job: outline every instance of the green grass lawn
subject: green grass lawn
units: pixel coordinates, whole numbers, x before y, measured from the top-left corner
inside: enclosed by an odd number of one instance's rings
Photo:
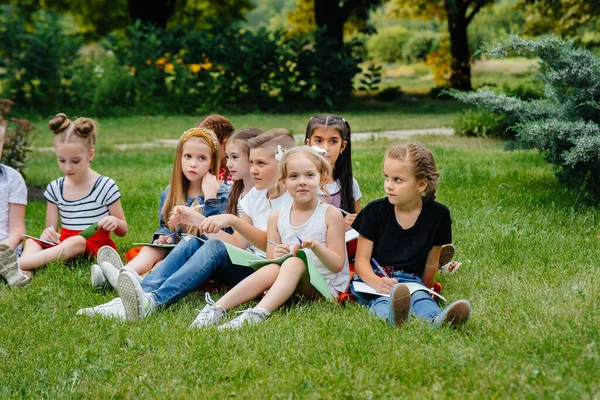
[[[76,310],[113,299],[114,292],[94,292],[89,285],[89,262],[54,263],[37,274],[28,288],[13,291],[0,283],[0,396],[4,398],[129,398],[133,397],[204,398],[592,398],[600,397],[600,323],[598,257],[600,209],[576,203],[575,196],[558,185],[550,166],[534,151],[503,152],[502,143],[492,140],[429,136],[418,138],[434,152],[441,175],[437,199],[451,208],[457,259],[465,264],[455,275],[439,277],[447,300],[470,299],[474,311],[467,325],[457,330],[446,328],[434,331],[425,323],[412,319],[409,325],[396,331],[368,314],[366,309],[353,303],[345,306],[324,302],[301,303],[275,312],[265,324],[223,334],[215,329],[190,331],[186,329],[204,303],[202,292],[195,292],[167,310],[136,323],[75,316]],[[173,151],[168,148],[131,149],[122,153],[109,145],[178,136],[196,117],[100,120],[103,129],[94,168],[118,182],[131,233],[115,241],[123,252],[134,242],[148,240],[155,229],[159,195],[169,180]],[[382,196],[382,156],[390,141],[374,140],[354,143],[355,175],[364,194],[363,204]],[[29,169],[30,182],[40,186],[61,175],[52,153],[35,151]],[[235,116],[235,125],[287,126],[299,132],[308,115],[296,116]],[[37,236],[44,227],[45,204],[33,200],[26,211],[28,232]],[[359,114],[347,118],[358,129],[369,129]],[[399,127],[381,124],[381,130]]]

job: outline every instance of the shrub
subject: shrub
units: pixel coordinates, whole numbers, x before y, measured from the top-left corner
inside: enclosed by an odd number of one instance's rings
[[[540,68],[536,77],[544,84],[545,98],[524,100],[514,97],[482,90],[472,93],[449,91],[453,96],[465,102],[482,107],[492,112],[505,114],[508,124],[515,126],[516,138],[527,147],[539,149],[548,161],[553,164],[558,177],[569,186],[579,189],[596,200],[600,199],[600,93],[600,59],[588,50],[575,48],[572,41],[565,41],[553,36],[544,36],[534,40],[525,40],[513,35],[508,40],[493,47],[486,47],[485,51],[489,57],[504,57],[510,52],[531,55],[540,58]]]
[[[67,95],[64,90],[63,83],[67,76],[70,67],[78,57],[78,52],[81,46],[80,38],[68,36],[63,30],[58,15],[42,9],[33,14],[31,25],[26,25],[23,14],[17,7],[9,6],[0,6],[0,68],[0,78],[4,91],[21,106],[38,109],[47,107],[51,101],[55,104],[61,104]]]
[[[428,54],[436,50],[440,47],[440,41],[438,35],[434,32],[426,32],[421,32],[409,38],[405,43],[402,49],[402,57],[405,62],[410,63],[422,62],[426,61]]]
[[[365,44],[370,59],[379,62],[398,62],[403,60],[403,48],[406,42],[412,37],[412,33],[400,26],[395,26],[381,29],[379,33],[368,38]]]
[[[476,137],[505,137],[507,134],[507,128],[503,116],[480,109],[475,110],[468,110],[457,115],[451,125],[457,136]]]
[[[1,159],[2,163],[11,167],[20,172],[24,179],[26,179],[26,165],[29,159],[28,153],[31,153],[31,143],[35,136],[35,127],[27,119],[21,119],[11,118],[12,126],[9,123],[8,115],[14,105],[12,101],[5,99],[0,99],[0,138],[4,138],[4,145],[2,150]]]

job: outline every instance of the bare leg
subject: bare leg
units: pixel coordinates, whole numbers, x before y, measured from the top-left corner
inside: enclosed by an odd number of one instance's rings
[[[269,264],[259,269],[255,272],[239,283],[218,300],[215,304],[226,310],[230,309],[254,299],[263,292],[271,287],[277,278],[278,274],[280,270],[280,266],[276,264]]]
[[[274,283],[268,292],[255,308],[263,308],[270,312],[284,303],[295,293],[300,294],[308,298],[316,297],[317,293],[310,283],[310,278],[307,267],[301,259],[296,257],[289,257],[281,266],[280,271]]]
[[[126,265],[131,268],[141,275],[147,272],[152,269],[154,265],[162,260],[166,257],[167,253],[167,249],[148,247],[150,246],[144,246],[136,257]]]
[[[86,244],[85,239],[81,236],[77,235],[66,239],[58,245],[47,249],[43,249],[36,243],[32,240],[27,240],[25,249],[19,260],[19,267],[25,271],[31,271],[42,267],[52,260],[63,259],[61,260],[67,261],[84,252]],[[27,249],[30,245],[31,250]],[[35,247],[35,246],[37,246],[37,252]],[[32,241],[34,245],[31,244]]]

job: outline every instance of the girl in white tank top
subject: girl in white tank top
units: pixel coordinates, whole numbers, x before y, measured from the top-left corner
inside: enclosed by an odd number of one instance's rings
[[[280,158],[280,174],[276,190],[271,199],[279,197],[286,191],[293,198],[293,203],[282,208],[274,210],[269,217],[267,228],[268,241],[266,254],[268,259],[280,258],[291,253],[294,257],[287,258],[281,265],[273,264],[264,266],[237,285],[215,303],[207,297],[207,304],[194,323],[194,327],[200,327],[219,324],[225,317],[228,310],[255,298],[268,289],[266,294],[255,307],[242,311],[240,316],[220,326],[220,329],[240,328],[246,323],[257,323],[265,320],[273,310],[283,304],[295,294],[311,299],[322,296],[311,284],[307,264],[300,258],[295,256],[300,249],[304,250],[308,258],[328,283],[331,294],[335,297],[347,287],[349,280],[349,272],[345,246],[344,219],[336,208],[320,202],[318,195],[318,190],[323,190],[331,174],[331,167],[325,159],[310,147],[304,146],[292,149],[284,154],[278,154]]]

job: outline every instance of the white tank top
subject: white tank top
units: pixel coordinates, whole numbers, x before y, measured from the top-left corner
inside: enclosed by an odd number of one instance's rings
[[[291,225],[290,220],[290,214],[293,203],[290,203],[281,208],[278,220],[278,230],[283,244],[294,244],[298,242],[297,237],[312,237],[327,246],[327,229],[325,219],[325,215],[327,210],[331,205],[324,203],[319,203],[309,220],[297,227]],[[343,269],[339,273],[335,273],[329,270],[310,249],[303,249],[308,257],[323,276],[328,284],[334,297],[336,297],[342,292],[346,290],[350,278],[347,254],[345,256],[345,261]]]

